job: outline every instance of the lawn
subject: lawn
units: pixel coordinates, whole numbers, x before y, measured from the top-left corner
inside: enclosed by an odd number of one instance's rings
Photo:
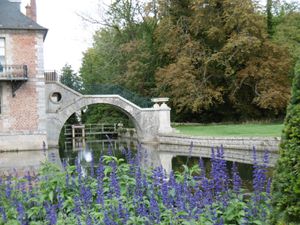
[[[235,136],[240,137],[244,136],[255,137],[253,136],[260,137],[265,137],[263,136],[272,137],[280,137],[283,128],[283,124],[256,124],[247,123],[243,124],[219,124],[197,125],[182,125],[172,126],[178,130],[180,134],[196,136]]]

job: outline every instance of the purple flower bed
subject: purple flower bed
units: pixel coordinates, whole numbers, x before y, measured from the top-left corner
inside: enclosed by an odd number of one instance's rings
[[[223,157],[223,148],[212,150],[211,168],[209,176],[206,175],[203,162],[200,158],[199,164],[191,168],[185,167],[183,173],[173,172],[166,174],[162,167],[145,169],[140,165],[139,154],[135,157],[125,151],[126,162],[113,156],[102,156],[98,162],[90,162],[94,166],[89,170],[89,174],[85,174],[79,162],[74,166],[64,165],[64,171],[49,163],[45,163],[37,175],[29,174],[22,178],[11,176],[0,179],[0,224],[82,224],[103,224],[107,225],[124,224],[203,224],[211,225],[230,224],[267,224],[267,219],[270,212],[270,195],[269,191],[270,183],[266,177],[267,153],[262,166],[254,161],[253,187],[254,191],[250,193],[240,188],[243,185],[234,162],[230,175],[227,170],[226,162]]]

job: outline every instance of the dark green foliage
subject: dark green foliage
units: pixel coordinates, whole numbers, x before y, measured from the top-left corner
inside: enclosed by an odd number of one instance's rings
[[[153,106],[153,103],[152,103],[150,98],[142,97],[137,94],[138,93],[132,92],[121,86],[116,84],[102,84],[88,85],[86,84],[84,88],[83,94],[94,95],[118,95],[143,108],[148,108]]]
[[[272,20],[274,33],[272,37],[273,40],[280,45],[283,46],[289,50],[290,54],[296,63],[300,58],[300,19],[300,4],[295,2],[289,3],[284,2],[280,4],[276,1],[274,1],[273,8],[273,18]]]
[[[82,122],[86,124],[108,123],[112,124],[117,123],[121,123],[126,127],[134,127],[134,126],[129,118],[125,113],[113,106],[101,104],[102,105],[97,104],[99,105],[90,105],[86,111],[82,114]]]
[[[82,87],[82,83],[80,77],[75,73],[74,72],[70,65],[68,65],[66,64],[62,69],[61,71],[62,73],[60,77],[60,82],[63,84],[76,91],[80,91]],[[66,122],[68,124],[76,124],[79,122],[77,117],[75,113],[71,115]]]
[[[111,4],[107,13],[106,27],[95,33],[94,40],[94,45],[84,55],[83,62],[80,73],[86,85],[106,83],[115,84],[119,84],[132,91],[144,96],[152,96],[155,87],[154,78],[154,72],[158,65],[159,58],[156,55],[156,48],[154,44],[154,39],[153,34],[156,27],[157,21],[154,17],[150,17],[148,11],[143,9],[145,5],[139,1],[134,1],[120,0]]]
[[[76,91],[80,91],[81,89],[82,83],[80,77],[75,73],[74,72],[70,65],[66,64],[62,69],[61,71],[60,82],[65,85]]]
[[[285,128],[284,128],[282,140],[280,148],[280,157],[277,163],[274,177],[272,190],[273,198],[273,204],[275,212],[273,214],[273,225],[280,221],[291,224],[293,221],[296,225],[300,220],[300,103],[300,63],[297,64],[295,71],[295,75],[292,92],[292,99],[287,111],[287,115],[285,121]]]
[[[80,91],[82,87],[82,84],[81,79],[73,70],[71,66],[71,65],[66,64],[62,69],[61,71],[60,82],[63,84],[76,91]],[[77,113],[73,113],[68,119],[65,123],[68,124],[78,124],[79,122],[78,118],[76,114]],[[59,146],[62,148],[64,148],[65,137],[63,132],[60,133]]]
[[[267,12],[267,30],[269,35],[272,36],[274,32],[273,27],[273,22],[272,7],[273,0],[267,0],[267,8],[266,6]]]

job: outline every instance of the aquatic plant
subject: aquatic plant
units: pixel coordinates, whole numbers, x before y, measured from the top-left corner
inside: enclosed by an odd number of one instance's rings
[[[270,196],[268,192],[270,185],[265,175],[267,165],[254,162],[254,189],[253,193],[243,190],[237,167],[233,163],[232,176],[228,173],[224,153],[224,149],[220,147],[212,151],[211,167],[209,176],[204,172],[205,166],[202,160],[196,165],[191,168],[184,166],[184,172],[173,172],[166,174],[162,167],[144,169],[140,165],[140,154],[136,154],[139,159],[133,159],[128,152],[124,152],[125,156],[130,159],[126,162],[121,158],[117,158],[111,155],[103,155],[98,162],[90,162],[95,169],[90,169],[88,175],[78,161],[72,166],[64,163],[63,170],[50,163],[45,162],[37,175],[26,174],[24,178],[9,176],[0,181],[0,224],[88,224],[103,224],[107,225],[124,224],[203,224],[211,225],[224,224],[267,224],[267,217],[270,213]]]

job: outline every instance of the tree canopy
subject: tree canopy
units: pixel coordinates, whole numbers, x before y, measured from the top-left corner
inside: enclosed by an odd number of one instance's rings
[[[71,66],[71,65],[66,64],[61,70],[61,74],[59,79],[61,83],[77,91],[80,91],[82,87],[82,84],[81,79],[73,70]]]
[[[290,97],[290,87],[296,53],[291,50],[298,43],[297,36],[293,29],[298,26],[299,11],[292,9],[287,12],[294,12],[288,15],[279,13],[279,5],[268,1],[269,13],[262,13],[255,2],[250,0],[171,0],[167,1],[155,0],[142,1],[120,0],[114,2],[109,8],[105,22],[106,26],[102,28],[94,35],[94,46],[85,52],[80,73],[85,85],[100,83],[109,83],[118,84],[140,95],[149,97],[162,96],[170,98],[170,105],[174,112],[174,119],[181,121],[215,122],[225,120],[237,120],[274,118],[283,116]],[[283,46],[283,42],[290,43]],[[292,8],[285,6],[286,10]],[[290,36],[284,35],[290,33]]]

